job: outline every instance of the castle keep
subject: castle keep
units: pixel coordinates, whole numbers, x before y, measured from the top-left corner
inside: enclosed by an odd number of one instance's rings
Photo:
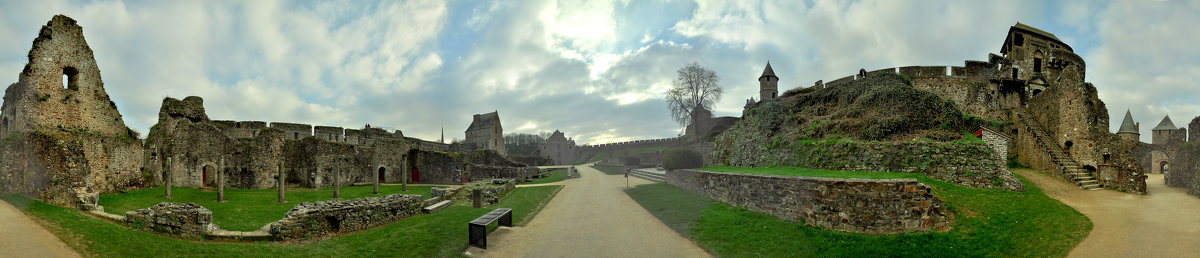
[[[992,128],[1004,138],[1012,138],[1006,153],[1025,165],[1057,175],[1086,189],[1097,189],[1105,187],[1141,193],[1145,191],[1143,168],[1135,151],[1138,143],[1128,139],[1136,139],[1136,127],[1133,137],[1124,129],[1121,137],[1108,131],[1109,119],[1107,109],[1096,93],[1096,88],[1084,80],[1085,63],[1070,47],[1052,34],[1018,22],[1009,29],[999,54],[989,54],[987,61],[965,61],[963,66],[907,66],[866,71],[827,82],[817,81],[810,90],[833,88],[858,80],[883,74],[898,74],[908,78],[914,88],[931,92],[948,101],[964,113],[991,120],[1012,122],[1003,128]],[[760,77],[760,101],[748,100],[745,113],[774,98],[768,94],[774,92],[778,79],[769,63]]]

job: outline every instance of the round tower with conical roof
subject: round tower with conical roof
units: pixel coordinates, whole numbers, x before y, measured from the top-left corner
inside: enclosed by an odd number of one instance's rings
[[[1129,110],[1127,112],[1119,129],[1116,133],[1121,139],[1129,141],[1140,141],[1140,123],[1135,123],[1133,119]]]
[[[768,60],[768,62],[762,74],[758,79],[760,83],[760,101],[766,101],[764,100],[772,99],[776,97],[778,92],[778,84],[779,78],[775,74]]]

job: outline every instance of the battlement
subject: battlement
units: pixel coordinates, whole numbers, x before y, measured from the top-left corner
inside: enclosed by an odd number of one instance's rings
[[[288,123],[280,122],[272,122],[270,125],[271,128],[278,129],[285,132],[285,140],[298,140],[312,135],[312,126],[305,124]]]
[[[322,126],[315,126],[314,129],[314,135],[319,138],[334,142],[345,142],[344,136],[344,129],[340,127]]]

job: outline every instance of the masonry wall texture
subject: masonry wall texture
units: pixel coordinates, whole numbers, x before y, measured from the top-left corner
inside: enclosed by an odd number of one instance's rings
[[[205,235],[216,228],[212,223],[212,212],[206,208],[194,203],[185,203],[163,202],[151,207],[125,212],[125,223],[132,228],[160,232],[175,235],[196,237]]]
[[[269,232],[279,239],[303,239],[322,238],[339,233],[359,231],[383,225],[419,214],[423,204],[421,195],[399,194],[393,194],[379,197],[370,197],[348,200],[339,200],[301,203],[286,213],[285,218],[270,224]]]
[[[136,133],[126,127],[120,114],[106,92],[91,50],[83,37],[82,28],[71,18],[58,14],[42,27],[27,56],[28,61],[17,81],[6,89],[0,113],[0,133],[5,139],[4,147],[0,149],[0,194],[17,193],[30,194],[46,202],[67,207],[85,207],[93,204],[97,194],[113,191],[123,187],[143,185],[141,169],[141,152]]]
[[[772,148],[756,142],[744,142],[722,147],[712,151],[711,157],[716,165],[753,167],[768,166],[792,166],[839,170],[922,173],[934,178],[962,185],[987,188],[1000,188],[1018,191],[1023,189],[1023,184],[1008,171],[1005,161],[998,159],[988,145],[975,143],[937,142],[864,142],[842,141],[810,141],[794,143],[794,146],[783,146]]]
[[[823,227],[834,230],[859,233],[880,234],[923,232],[947,226],[951,218],[938,198],[933,196],[929,187],[912,179],[884,179],[878,180],[799,177],[710,172],[695,170],[673,170],[666,173],[666,183],[729,204],[795,221],[800,220],[807,225]]]

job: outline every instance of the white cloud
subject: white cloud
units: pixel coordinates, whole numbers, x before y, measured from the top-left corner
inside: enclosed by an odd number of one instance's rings
[[[1200,65],[1194,61],[1200,59],[1200,51],[1196,51],[1195,46],[1200,45],[1200,35],[1185,32],[1192,31],[1195,24],[1200,24],[1200,16],[1193,15],[1200,11],[1200,4],[1193,2],[1135,2],[1115,1],[1095,17],[1099,43],[1086,57],[1088,78],[1098,87],[1100,98],[1106,103],[1110,116],[1110,130],[1116,131],[1127,109],[1131,111],[1136,122],[1142,123],[1142,141],[1150,142],[1150,129],[1157,125],[1164,115],[1170,115],[1176,126],[1183,127],[1194,117],[1200,114],[1200,87]]]

